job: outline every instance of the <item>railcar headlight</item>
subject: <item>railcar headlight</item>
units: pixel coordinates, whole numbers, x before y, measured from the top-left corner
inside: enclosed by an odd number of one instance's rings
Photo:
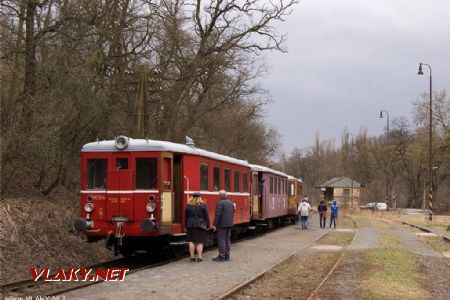
[[[93,211],[94,205],[91,203],[86,203],[84,207],[85,212],[89,213]]]
[[[155,196],[154,195],[150,195],[148,199],[150,203],[151,201],[151,203],[155,202]]]
[[[90,194],[87,198],[87,202],[92,203],[93,202],[93,198]]]
[[[129,138],[125,136],[121,135],[122,136],[118,136],[115,140],[115,144],[117,149],[121,150],[125,149],[128,145],[129,141]]]
[[[155,203],[147,203],[146,208],[148,212],[153,213],[155,211],[156,207]]]

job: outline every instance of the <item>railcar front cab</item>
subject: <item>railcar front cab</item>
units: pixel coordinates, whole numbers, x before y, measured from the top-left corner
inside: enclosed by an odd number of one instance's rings
[[[115,251],[125,252],[128,245],[123,245],[122,240],[126,236],[127,243],[136,244],[136,239],[144,237],[156,237],[162,234],[169,234],[182,228],[174,228],[172,192],[173,186],[173,175],[172,168],[173,154],[168,152],[126,151],[130,138],[121,135],[115,139],[115,151],[108,147],[102,148],[101,144],[93,151],[88,151],[82,154],[82,162],[80,218],[75,221],[75,228],[86,235],[89,241],[106,238],[108,248],[114,246]],[[135,248],[135,245],[128,248]]]

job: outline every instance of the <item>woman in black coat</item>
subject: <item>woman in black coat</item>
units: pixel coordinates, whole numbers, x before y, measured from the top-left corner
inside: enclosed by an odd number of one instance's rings
[[[201,198],[201,194],[197,192],[193,194],[193,197],[188,200],[188,204],[185,211],[185,226],[187,230],[187,240],[189,241],[190,261],[193,262],[202,262],[202,257],[203,245],[206,240],[206,231],[210,226],[210,222],[208,213],[207,208],[204,202]],[[197,252],[197,260],[195,257],[195,249]]]

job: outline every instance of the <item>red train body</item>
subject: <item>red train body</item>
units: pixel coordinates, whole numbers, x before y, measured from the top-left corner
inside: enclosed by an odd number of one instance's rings
[[[228,197],[235,205],[234,225],[241,230],[248,230],[253,220],[270,220],[288,215],[288,175],[259,166],[259,171],[252,168],[247,162],[197,148],[192,144],[183,145],[170,142],[128,138],[120,135],[116,140],[102,141],[87,144],[83,146],[81,154],[81,166],[80,217],[75,223],[75,227],[84,233],[90,241],[106,238],[110,246],[126,255],[137,249],[150,249],[156,240],[166,242],[170,245],[181,245],[185,244],[184,213],[187,201],[193,193],[199,191],[206,202],[211,221],[213,220],[215,207],[218,200],[218,190],[226,189]],[[262,194],[252,189],[251,181],[257,176],[266,179]],[[213,237],[210,231],[208,240],[212,243]],[[270,188],[270,180],[274,180]]]

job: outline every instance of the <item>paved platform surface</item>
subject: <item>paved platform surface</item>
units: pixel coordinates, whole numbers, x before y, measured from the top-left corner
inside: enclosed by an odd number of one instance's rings
[[[273,265],[295,253],[299,253],[331,230],[327,229],[320,229],[318,225],[318,218],[315,214],[310,220],[310,230],[300,230],[298,226],[291,226],[280,229],[257,238],[232,244],[231,255],[231,262],[214,262],[210,260],[218,254],[216,250],[204,253],[204,263],[192,263],[185,259],[163,266],[141,271],[127,276],[124,282],[106,282],[64,294],[67,300],[74,299],[213,299],[225,293],[236,286],[250,279]]]

